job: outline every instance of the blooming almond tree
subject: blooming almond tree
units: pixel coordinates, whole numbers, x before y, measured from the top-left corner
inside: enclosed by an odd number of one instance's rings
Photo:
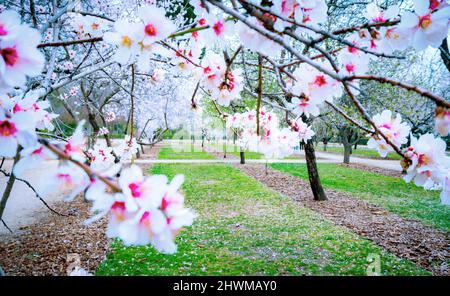
[[[167,114],[182,116],[183,112],[169,112],[170,106],[178,105],[162,94],[165,88],[157,86],[179,77],[191,82],[175,96],[196,107],[196,93],[202,90],[222,118],[230,118],[241,137],[242,146],[261,152],[267,157],[283,157],[291,154],[299,141],[305,141],[309,172],[318,177],[311,140],[313,133],[308,120],[321,114],[322,107],[326,105],[350,124],[370,135],[370,145],[378,150],[383,157],[390,150],[400,155],[407,174],[405,179],[425,188],[442,190],[442,202],[449,203],[449,159],[445,153],[445,142],[433,134],[407,139],[410,128],[389,110],[371,115],[360,99],[366,96],[362,81],[371,81],[389,85],[417,93],[436,104],[436,130],[443,136],[449,135],[450,101],[417,86],[369,73],[371,63],[381,63],[386,59],[401,59],[405,50],[419,51],[439,46],[448,35],[450,11],[447,1],[414,0],[414,11],[402,5],[383,10],[372,3],[368,5],[361,23],[329,30],[326,0],[223,1],[211,0],[191,0],[193,15],[178,13],[178,1],[102,1],[62,1],[49,4],[44,1],[34,1],[42,13],[20,11],[20,6],[5,3],[0,10],[0,157],[13,158],[14,167],[12,174],[2,170],[10,179],[0,202],[1,218],[14,182],[19,175],[48,159],[59,159],[58,169],[50,172],[40,184],[32,184],[39,195],[45,195],[51,187],[70,190],[69,199],[82,192],[93,202],[91,223],[106,215],[109,219],[108,236],[121,238],[127,244],[151,244],[158,250],[169,253],[176,252],[175,237],[183,227],[191,225],[195,217],[193,211],[184,207],[184,199],[179,190],[184,178],[177,175],[171,182],[164,176],[145,176],[139,167],[132,165],[138,146],[136,123],[145,133],[151,121],[144,116],[148,113],[156,114],[150,130],[168,126]],[[129,124],[127,137],[116,147],[100,146],[96,143],[87,143],[83,128],[85,118],[98,135],[108,135],[107,123],[121,112],[126,112]],[[55,102],[62,104],[68,113],[80,123],[69,137],[61,127],[63,122],[56,112]],[[245,94],[253,98],[256,108],[240,114],[227,114],[221,108],[233,107]],[[118,90],[108,101],[105,107],[100,106],[93,89],[96,85],[100,88],[115,86]],[[335,103],[338,98],[347,100],[359,114],[357,118],[350,116]],[[316,199],[326,199],[319,183],[311,183]],[[71,102],[77,102],[86,112],[74,112]],[[95,127],[93,116],[101,118],[102,126]],[[265,84],[268,80],[277,82],[273,88]]]

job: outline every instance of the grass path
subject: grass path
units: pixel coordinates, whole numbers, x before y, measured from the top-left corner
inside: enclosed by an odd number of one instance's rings
[[[402,217],[415,219],[420,221],[427,225],[446,231],[450,231],[450,207],[440,204],[439,192],[435,191],[427,191],[413,184],[409,184],[399,178],[392,177],[356,169],[348,168],[333,164],[326,164],[320,163],[318,166],[322,184],[328,188],[350,193],[354,196],[368,201]],[[308,181],[308,176],[307,169],[305,164],[271,164],[272,167]]]
[[[213,165],[195,165],[154,165],[151,173],[163,173],[172,177],[178,173],[185,173],[186,181],[183,187],[187,202],[199,215],[193,226],[183,231],[177,239],[178,251],[175,255],[157,254],[152,247],[125,247],[119,242],[113,243],[111,252],[98,270],[98,275],[282,275],[286,274],[299,275],[305,274],[360,275],[366,274],[369,253],[381,255],[381,272],[385,275],[415,275],[428,273],[410,262],[393,256],[371,242],[354,234],[342,227],[336,226],[311,210],[307,209],[271,190],[231,166],[221,164]]]

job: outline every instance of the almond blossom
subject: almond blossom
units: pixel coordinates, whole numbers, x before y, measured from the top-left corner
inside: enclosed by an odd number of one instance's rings
[[[117,49],[115,53],[114,60],[123,65],[127,64],[137,53],[138,45],[138,30],[140,29],[137,24],[132,24],[125,20],[118,20],[114,25],[115,32],[106,32],[103,37],[106,42],[113,45],[117,45]]]
[[[314,27],[318,25],[327,21],[328,17],[327,12],[328,8],[325,0],[296,0],[300,4],[296,10],[295,15],[295,19],[297,23],[303,24],[309,26]],[[300,27],[296,29],[296,33],[304,33],[312,36],[317,35],[313,31]]]
[[[300,141],[307,142],[309,139],[310,141],[315,134],[315,133],[311,128],[310,126],[309,126],[299,118],[298,120],[293,122],[291,126],[291,127],[294,131],[298,133],[299,142]]]
[[[195,218],[194,212],[184,207],[184,198],[178,191],[185,177],[179,175],[175,176],[171,183],[167,185],[167,177],[160,175],[155,175],[145,178],[140,168],[134,165],[123,170],[119,179],[119,183],[123,192],[112,194],[105,193],[106,187],[103,183],[94,180],[87,193],[87,198],[93,201],[93,212],[97,214],[85,223],[92,223],[108,213],[110,217],[107,232],[108,237],[122,239],[126,245],[143,245],[151,243],[158,251],[166,253],[176,253],[175,237],[184,226],[190,226]]]
[[[382,23],[393,19],[397,17],[399,12],[399,8],[397,5],[393,5],[389,7],[389,8],[385,10],[381,10],[377,5],[376,3],[369,3],[366,8],[365,17],[370,21],[376,23]]]
[[[24,149],[20,152],[21,158],[15,166],[13,170],[14,174],[18,177],[23,177],[25,172],[31,170],[38,169],[43,163],[45,161],[56,159],[56,156],[52,152],[42,145],[38,144],[39,145],[32,146]]]
[[[90,184],[89,177],[83,170],[72,164],[68,162],[65,162],[60,165],[54,170],[49,171],[47,175],[42,175],[40,179],[33,185],[40,196],[44,197],[55,192],[62,193],[66,195],[64,199],[68,201],[73,200],[76,196],[84,191]]]
[[[414,6],[415,10],[414,13],[410,12],[406,12],[402,15],[399,27],[408,30],[412,35],[412,46],[419,51],[424,49],[429,45],[436,48],[439,47],[443,39],[447,36],[449,28],[450,7],[444,7],[432,12],[431,8],[440,7],[439,3],[434,4],[429,1],[421,0],[414,0]]]
[[[342,88],[339,82],[328,75],[305,63],[299,66],[293,74],[297,80],[292,88],[292,91],[295,95],[308,97],[311,100],[318,102],[316,105],[325,101],[331,101],[335,97],[340,97],[343,92]],[[319,64],[324,68],[331,69],[331,66],[327,63],[323,62]]]
[[[256,30],[251,29],[245,24],[239,21],[236,26],[237,31],[241,42],[245,47],[251,50],[271,57],[275,57],[279,53],[282,48],[279,44],[271,40],[255,31]],[[256,17],[250,17],[246,19],[254,26],[264,28],[260,22]]]
[[[204,30],[198,31],[195,37],[198,38],[201,44],[206,44],[211,45],[216,44],[222,47],[226,45],[225,40],[226,36],[229,36],[233,31],[235,25],[231,22],[227,22],[224,18],[209,14],[198,21],[200,26],[209,26],[209,28]]]
[[[26,94],[24,98],[18,97],[12,98],[15,102],[12,112],[15,113],[22,112],[26,112],[34,117],[34,121],[36,124],[36,129],[41,130],[47,130],[51,131],[54,129],[54,125],[52,123],[53,119],[57,118],[60,115],[52,113],[49,113],[46,109],[50,108],[50,103],[47,101],[39,101],[39,94],[36,92],[30,92]]]
[[[379,131],[387,137],[391,143],[398,147],[399,147],[407,142],[407,138],[410,131],[410,127],[406,123],[402,121],[401,115],[399,113],[394,119],[392,116],[392,112],[388,110],[384,110],[381,114],[374,115],[372,119]],[[386,143],[383,137],[379,135],[373,135],[369,140],[367,144],[369,148],[372,148],[377,150],[381,157],[386,157],[388,153],[394,151],[392,147]]]
[[[153,5],[147,5],[140,8],[138,14],[143,23],[142,23],[140,27],[140,31],[143,36],[143,40],[141,42],[144,47],[166,38],[177,29],[175,26],[170,20],[165,17],[166,13],[164,9]]]
[[[113,149],[102,144],[97,144],[96,146],[88,150],[86,153],[89,158],[90,162],[90,167],[97,171],[104,171],[113,166],[114,164],[115,158],[112,153]]]
[[[406,182],[414,181],[415,185],[424,187],[425,189],[442,188],[444,180],[448,173],[450,168],[450,158],[446,154],[446,144],[441,138],[436,138],[431,134],[423,134],[419,138],[411,137],[411,144],[405,151],[405,157],[404,166],[406,167],[407,173],[404,177]]]
[[[0,157],[14,157],[19,145],[23,147],[28,147],[36,145],[37,137],[35,131],[35,123],[32,116],[31,116],[26,112],[20,112],[8,116],[0,114]]]
[[[289,103],[288,107],[295,115],[299,116],[303,114],[305,114],[308,118],[310,115],[314,116],[318,116],[320,113],[319,105],[323,102],[320,100],[313,100],[305,96],[301,96],[303,97],[295,97],[291,99],[291,103]]]
[[[24,86],[27,76],[35,76],[41,73],[44,65],[44,55],[36,48],[40,42],[41,38],[38,31],[25,25],[16,25],[21,20],[17,14],[6,11],[0,14],[0,90],[6,90],[14,86]]]

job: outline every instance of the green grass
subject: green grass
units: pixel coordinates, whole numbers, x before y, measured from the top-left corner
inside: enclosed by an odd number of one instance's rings
[[[260,153],[251,151],[245,151],[245,159],[263,159],[264,157],[264,155]],[[236,152],[231,152],[229,153],[235,156],[240,157],[240,152],[239,150]]]
[[[214,159],[214,157],[206,152],[202,151],[198,151],[202,149],[198,147],[192,147],[189,145],[184,146],[186,147],[181,147],[174,149],[170,147],[162,147],[159,152],[158,157],[158,159],[175,159],[173,160],[180,159]]]
[[[264,154],[247,150],[245,152],[245,159],[264,159]],[[240,157],[240,149],[237,145],[231,144],[227,144],[227,153],[236,156],[236,157]],[[223,145],[218,145],[214,143],[210,145],[213,149],[219,149],[219,151],[223,152]],[[297,155],[293,155],[285,157],[282,159],[299,159],[304,158]]]
[[[172,255],[157,254],[151,246],[126,247],[118,241],[113,242],[111,251],[97,271],[97,275],[286,275],[300,275],[304,274],[325,275],[365,275],[369,254],[379,254],[381,258],[381,270],[383,275],[421,275],[430,274],[409,261],[397,258],[366,239],[362,238],[342,227],[336,226],[319,215],[274,192],[236,169],[223,164],[207,165],[192,165],[166,164],[153,166],[152,172],[166,174],[172,177],[176,174],[182,172],[186,175],[186,181],[183,186],[187,204],[195,210],[199,215],[192,227],[184,230],[177,238],[178,252]]]
[[[356,149],[353,149],[352,152],[351,156],[363,157],[381,159],[386,159],[397,160],[402,159],[400,158],[402,157],[395,153],[388,153],[387,157],[386,158],[382,158],[376,150],[372,150],[364,148],[360,148]],[[344,151],[344,147],[327,147],[327,152],[342,154],[343,156]],[[324,152],[322,147],[317,147],[317,151]]]
[[[421,221],[425,224],[446,231],[450,231],[450,207],[440,204],[439,191],[427,191],[412,184],[406,183],[403,179],[344,167],[337,165],[320,163],[318,166],[322,184],[326,187],[333,189],[350,193],[354,196],[368,201],[402,217],[416,219]],[[305,164],[272,164],[273,168],[283,171],[306,180],[308,179],[307,169]]]

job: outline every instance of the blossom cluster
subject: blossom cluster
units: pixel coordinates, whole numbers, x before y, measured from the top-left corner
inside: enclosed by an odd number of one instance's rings
[[[227,121],[228,126],[236,130],[239,134],[238,144],[242,149],[246,149],[264,154],[265,158],[281,158],[293,154],[295,148],[299,145],[300,141],[307,141],[311,139],[314,133],[310,127],[300,119],[292,123],[290,127],[280,128],[280,124],[277,115],[273,112],[262,109],[259,114],[259,126],[256,112],[253,110],[242,113],[235,113]]]
[[[340,97],[343,92],[340,82],[328,75],[307,64],[302,64],[295,70],[293,74],[296,80],[290,89],[293,94],[296,95],[289,106],[293,113],[297,115],[305,114],[307,116],[316,116],[320,114],[319,106],[326,101],[332,101],[334,97]],[[326,69],[331,69],[331,66],[327,63],[324,62],[319,64]]]
[[[223,57],[213,53],[209,53],[202,61],[202,68],[196,71],[197,74],[200,78],[201,84],[210,94],[212,99],[222,106],[229,106],[232,101],[240,97],[240,93],[243,88],[241,75],[239,70],[231,70],[226,64]]]
[[[92,222],[106,215],[109,217],[108,237],[119,237],[127,244],[152,244],[161,252],[172,253],[176,251],[174,239],[182,227],[191,225],[195,215],[191,210],[184,207],[184,198],[179,191],[184,179],[181,175],[176,176],[169,185],[166,177],[161,174],[144,178],[142,171],[138,166],[127,167],[126,163],[133,159],[138,149],[137,140],[128,136],[113,148],[98,143],[89,150],[83,129],[84,119],[80,122],[68,139],[57,138],[56,140],[40,137],[39,132],[51,132],[55,129],[53,122],[58,115],[51,112],[52,108],[48,100],[40,99],[43,93],[42,89],[24,91],[18,88],[25,86],[26,80],[39,75],[44,67],[44,55],[36,48],[40,42],[40,33],[27,25],[21,24],[19,15],[11,11],[0,12],[0,157],[11,158],[20,153],[13,168],[13,175],[26,180],[26,172],[37,168],[53,167],[31,184],[38,194],[43,197],[54,192],[65,193],[65,200],[71,200],[84,191],[87,199],[93,202],[92,212],[94,216],[86,222]],[[78,17],[74,21],[81,38],[101,36],[104,30],[94,17]],[[162,33],[147,22],[145,30],[148,34],[140,42],[146,46],[151,44],[154,36]],[[107,127],[101,127],[98,135],[105,135],[109,133]],[[106,121],[115,120],[115,113],[107,113]],[[79,88],[71,87],[70,96],[76,96]],[[162,73],[155,73],[155,80],[161,79]],[[64,101],[69,98],[69,94],[60,94]],[[56,163],[56,168],[51,166]]]
[[[176,30],[175,24],[165,16],[165,10],[153,5],[147,5],[141,7],[138,13],[139,19],[137,22],[130,22],[124,19],[114,22],[114,31],[105,33],[103,37],[106,42],[117,47],[114,58],[119,64],[126,64],[132,61],[136,61],[138,68],[142,71],[146,72],[150,70],[150,58],[154,55],[168,56],[167,52],[161,44],[156,43],[165,39]]]
[[[446,154],[446,144],[440,137],[435,137],[431,134],[423,134],[419,138],[411,137],[411,145],[405,149],[405,159],[402,163],[406,169],[407,173],[403,178],[408,182],[413,181],[415,185],[424,187],[426,189],[435,189],[442,190],[441,195],[441,203],[450,205],[449,177],[450,167],[450,158]]]
[[[410,127],[406,123],[402,121],[401,115],[399,114],[394,118],[392,118],[392,112],[388,110],[385,110],[380,114],[375,115],[372,119],[375,125],[380,132],[393,144],[398,147],[400,147],[407,142],[407,138],[410,132]],[[375,135],[371,137],[367,144],[369,148],[376,149],[382,157],[386,157],[388,153],[394,151],[392,147],[379,135],[375,133]]]
[[[184,207],[184,197],[178,191],[184,180],[182,175],[175,176],[171,182],[167,185],[167,177],[163,175],[153,175],[149,177],[144,177],[141,169],[136,164],[122,170],[119,180],[120,193],[108,193],[106,184],[96,179],[91,180],[91,185],[86,193],[86,198],[93,201],[92,211],[97,214],[85,223],[91,223],[107,214],[110,216],[107,232],[108,237],[118,237],[127,245],[145,245],[151,243],[158,251],[166,253],[175,253],[177,248],[174,242],[174,238],[184,226],[190,226],[195,218],[194,211]]]
[[[399,114],[395,117],[392,116],[392,111],[385,110],[381,113],[375,115],[372,119],[379,132],[381,132],[391,143],[400,148],[408,143],[408,135],[410,140],[410,145],[403,148],[404,158],[401,163],[406,172],[404,179],[407,182],[413,181],[415,185],[423,187],[426,189],[438,189],[442,190],[441,197],[442,204],[450,204],[450,197],[448,189],[448,175],[450,171],[450,158],[446,154],[446,143],[440,138],[428,133],[420,136],[418,139],[410,134],[410,127],[404,122]],[[386,157],[388,153],[393,151],[392,146],[388,145],[385,139],[376,132],[369,140],[367,145],[370,148],[376,149],[382,157]]]

